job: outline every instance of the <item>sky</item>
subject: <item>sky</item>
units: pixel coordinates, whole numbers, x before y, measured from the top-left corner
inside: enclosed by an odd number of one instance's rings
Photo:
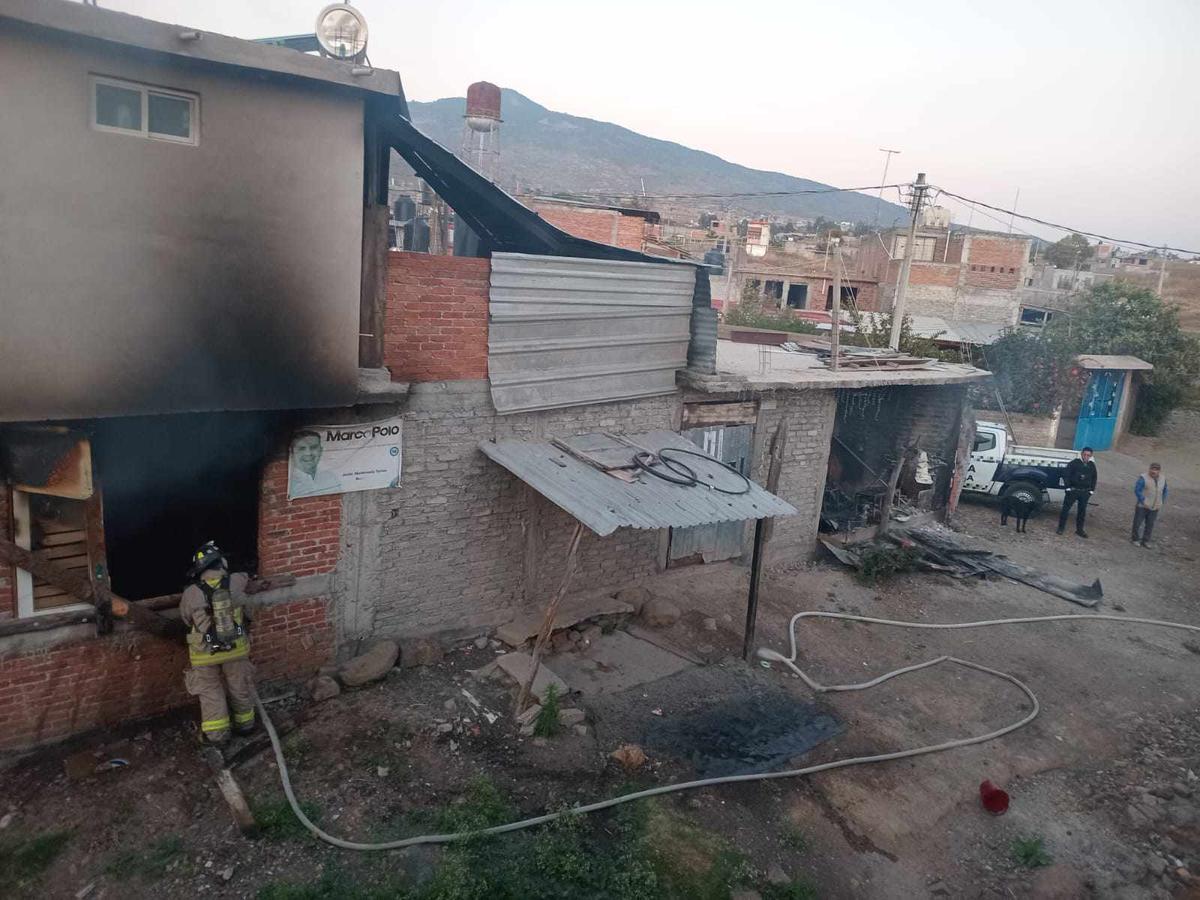
[[[1191,94],[1200,77],[1195,37],[1200,31],[1200,4],[1192,0],[1152,0],[1144,4],[1098,0],[1010,0],[1004,3],[931,0],[917,4],[861,0],[850,3],[774,0],[732,4],[698,0],[608,0],[604,5],[567,0],[425,0],[357,0],[370,28],[370,63],[399,71],[410,100],[462,96],[471,81],[488,80],[519,91],[550,109],[616,123],[642,133],[708,151],[734,162],[842,186],[879,185],[886,148],[897,149],[887,181],[911,181],[921,170],[934,185],[1008,209],[1019,191],[1018,211],[1117,238],[1200,250],[1200,105]],[[322,0],[100,0],[101,6],[207,30],[247,38],[311,32]],[[961,224],[972,218],[967,210],[946,199]],[[1000,227],[977,212],[971,225]],[[1027,225],[1033,233],[1061,234]]]

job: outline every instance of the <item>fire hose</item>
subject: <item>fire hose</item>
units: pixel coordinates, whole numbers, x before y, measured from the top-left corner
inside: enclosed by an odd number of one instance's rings
[[[984,734],[892,752],[841,759],[795,769],[709,778],[654,787],[551,813],[473,831],[422,835],[393,841],[367,843],[346,840],[327,833],[309,819],[296,799],[278,734],[261,700],[255,695],[255,703],[272,745],[286,799],[300,822],[320,840],[344,849],[364,851],[396,850],[423,844],[442,844],[482,836],[506,834],[555,821],[565,816],[587,814],[656,796],[726,784],[794,778],[831,770],[916,757],[987,742],[1021,729],[1034,720],[1041,710],[1036,694],[1016,676],[971,661],[945,655],[889,672],[865,682],[840,685],[822,685],[796,665],[798,653],[796,625],[803,618],[823,618],[911,629],[949,630],[1069,621],[1099,620],[1200,632],[1200,626],[1150,619],[1098,614],[1072,614],[952,623],[923,623],[817,611],[797,612],[789,622],[790,652],[789,657],[768,648],[759,648],[758,657],[787,666],[813,691],[823,693],[866,690],[903,675],[949,662],[1011,683],[1026,695],[1032,707],[1021,719]]]

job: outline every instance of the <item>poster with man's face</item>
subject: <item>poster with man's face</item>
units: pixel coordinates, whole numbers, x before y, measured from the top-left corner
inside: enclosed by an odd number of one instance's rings
[[[395,487],[400,484],[402,451],[402,419],[395,418],[371,423],[344,425],[310,426],[293,433],[289,456],[289,499]]]

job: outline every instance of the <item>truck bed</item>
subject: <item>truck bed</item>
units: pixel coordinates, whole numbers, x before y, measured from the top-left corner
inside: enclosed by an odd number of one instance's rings
[[[1017,445],[1012,447],[1005,453],[1004,460],[1005,464],[1019,464],[1036,465],[1040,462],[1051,461],[1064,465],[1078,456],[1078,451],[1067,449]]]

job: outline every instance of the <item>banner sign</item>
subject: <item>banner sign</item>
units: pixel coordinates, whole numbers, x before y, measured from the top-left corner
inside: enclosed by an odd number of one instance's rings
[[[312,426],[298,430],[293,435],[289,455],[288,499],[397,487],[400,483],[402,451],[402,418],[394,418],[372,423]]]

